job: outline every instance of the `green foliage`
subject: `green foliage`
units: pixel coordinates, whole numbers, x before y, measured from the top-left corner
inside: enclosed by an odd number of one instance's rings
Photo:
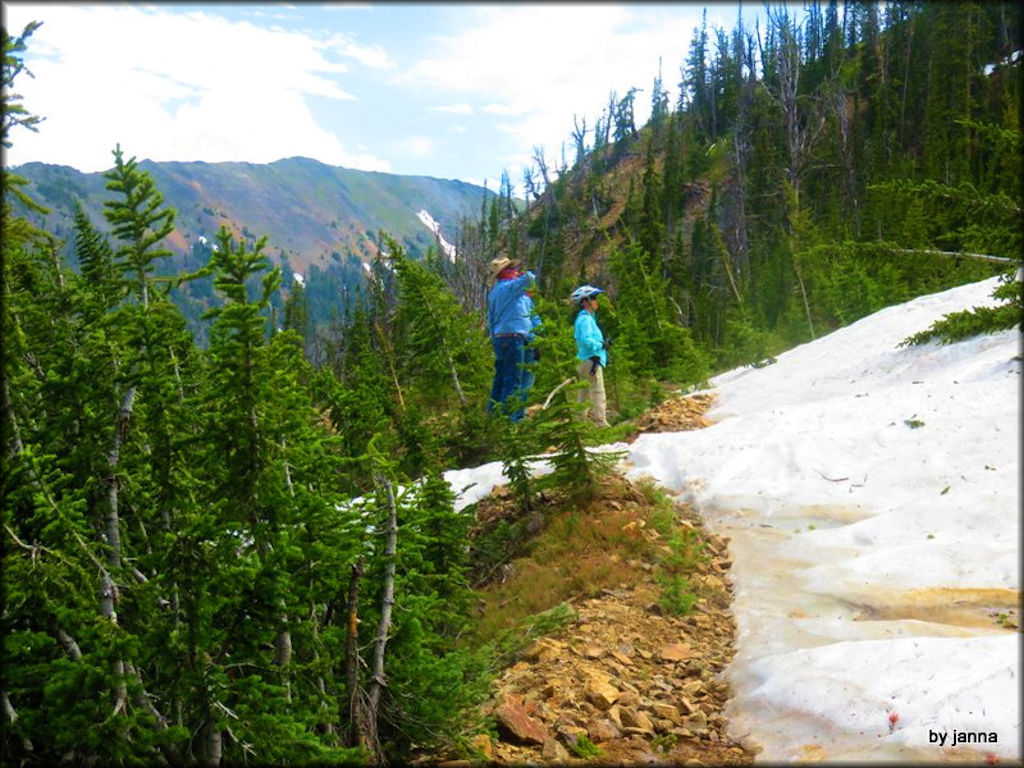
[[[385,235],[385,245],[397,279],[398,305],[395,319],[399,353],[404,378],[425,395],[440,398],[445,405],[454,396],[458,404],[466,405],[471,393],[481,391],[485,386],[489,349],[485,339],[469,315],[464,312],[455,296],[439,275],[420,262],[411,260],[394,240]]]
[[[748,311],[733,306],[726,310],[724,319],[725,327],[723,345],[717,350],[716,369],[729,369],[745,365],[753,365],[770,357],[771,353],[779,350],[782,345],[772,334],[752,320]]]
[[[661,588],[659,604],[665,611],[677,615],[686,615],[692,610],[697,598],[694,586],[690,580],[699,563],[707,560],[708,555],[701,538],[693,528],[673,526],[667,542],[670,551],[660,559],[659,568],[656,574],[656,581]]]
[[[500,564],[506,562],[520,550],[525,540],[526,517],[513,520],[502,518],[486,531],[478,532],[471,544],[470,553],[474,566],[473,575],[473,583],[477,585],[486,581],[495,571]]]
[[[679,739],[678,735],[673,733],[658,734],[654,739],[651,740],[651,745],[654,750],[666,754],[670,752],[674,749]]]
[[[575,739],[570,742],[570,748],[577,757],[585,760],[600,757],[604,752],[596,745],[584,734],[580,734]]]
[[[567,278],[600,282],[617,300],[604,319],[615,331],[618,386],[649,376],[665,379],[698,378],[694,371],[665,371],[680,359],[662,319],[690,330],[693,344],[720,368],[750,363],[896,302],[992,274],[966,254],[1012,256],[1020,251],[1019,107],[1021,70],[1006,43],[1020,33],[1021,14],[1002,3],[987,7],[890,6],[883,17],[874,9],[860,9],[845,36],[834,9],[807,8],[804,23],[783,10],[770,15],[761,49],[739,31],[696,29],[680,90],[686,94],[671,114],[655,113],[634,139],[614,94],[606,111],[620,128],[615,146],[607,146],[599,120],[593,149],[557,180],[522,227],[536,245],[561,250],[542,280],[548,295]],[[613,224],[603,218],[611,205],[623,212]],[[927,52],[932,45],[945,52],[941,62]],[[632,143],[631,163],[622,163]]]
[[[3,478],[4,568],[12,587],[3,619],[5,691],[18,715],[18,727],[2,745],[5,762],[29,756],[50,763],[65,757],[106,762],[178,761],[186,754],[232,761],[343,763],[359,754],[335,737],[349,726],[338,707],[344,638],[338,601],[350,563],[365,550],[365,523],[336,490],[361,486],[343,438],[329,433],[314,402],[357,420],[366,433],[392,421],[394,394],[382,396],[373,383],[388,380],[367,332],[362,353],[351,356],[346,382],[364,386],[368,402],[348,402],[346,387],[329,372],[311,370],[296,331],[273,333],[267,320],[281,279],[264,254],[264,240],[237,244],[222,228],[206,269],[224,300],[210,314],[209,350],[198,351],[150,267],[162,252],[155,234],[171,216],[159,213],[159,194],[144,185],[131,163],[117,167],[120,201],[107,207],[119,226],[116,252],[81,215],[76,232],[82,275],[70,272],[31,240],[4,241],[5,322],[12,330],[4,362],[4,391],[11,396],[3,434],[10,453]],[[454,513],[448,485],[433,475],[407,505],[398,594],[402,602],[386,672],[391,684],[383,721],[403,724],[382,729],[391,754],[459,732],[463,710],[482,693],[484,661],[454,645],[470,615],[465,542],[468,517]],[[411,406],[396,444],[403,454],[430,452]],[[97,610],[96,597],[108,571],[117,615]],[[347,446],[352,457],[367,451],[368,441]],[[173,726],[161,727],[156,718],[173,714]]]
[[[659,597],[659,605],[663,610],[672,615],[688,615],[692,610],[697,598],[692,585],[688,577],[680,574],[667,575],[660,571],[656,577],[657,582],[661,588],[661,593]]]
[[[614,251],[609,260],[610,269],[618,280],[618,290],[608,334],[613,337],[613,350],[617,353],[627,350],[634,375],[641,376],[648,375],[683,385],[696,384],[706,379],[709,372],[708,355],[694,344],[689,330],[675,322],[676,314],[666,289],[668,284],[653,264],[650,254],[637,243],[632,243],[625,248]]]
[[[378,721],[382,740],[389,744],[389,753],[397,757],[407,754],[412,744],[430,743],[441,734],[454,735],[475,724],[466,720],[466,710],[481,699],[487,690],[486,657],[458,645],[458,640],[471,621],[467,535],[472,518],[454,511],[454,495],[445,480],[435,473],[397,496],[399,526],[395,565],[394,610],[384,669],[388,684]],[[371,590],[363,598],[360,619],[367,646],[373,639],[380,615],[386,560],[379,556],[379,544],[366,542],[375,554],[364,580]],[[387,514],[387,504],[379,486],[368,509],[377,530],[383,530],[382,517]],[[388,462],[388,472],[394,471],[394,463]]]
[[[285,302],[282,326],[284,330],[295,330],[303,341],[303,348],[306,348],[309,335],[308,302],[303,284],[294,279],[289,290],[289,295]]]
[[[598,486],[598,479],[609,472],[621,456],[621,452],[598,452],[587,449],[589,435],[595,429],[589,421],[584,421],[580,415],[586,405],[575,400],[575,393],[587,384],[579,382],[564,388],[556,395],[549,406],[535,417],[538,422],[537,428],[542,443],[553,449],[547,457],[552,467],[552,472],[536,481],[535,488],[556,488],[564,492],[577,503],[582,503],[592,497]]]
[[[122,274],[134,274],[134,284],[141,301],[146,302],[157,260],[169,257],[172,251],[158,244],[174,230],[174,209],[163,208],[163,195],[158,191],[152,178],[148,173],[140,170],[134,157],[124,160],[119,144],[114,151],[114,168],[103,175],[108,179],[107,188],[118,196],[104,203],[104,216],[111,223],[113,235],[124,244],[116,252],[117,264]]]
[[[1020,329],[1024,328],[1024,301],[1021,281],[1011,274],[1005,274],[991,295],[1003,301],[994,307],[988,306],[950,313],[935,322],[927,329],[914,334],[903,341],[899,346],[918,345],[937,339],[942,343],[951,343],[981,334],[992,333],[1016,327]]]
[[[825,322],[847,324],[893,304],[904,302],[921,295],[940,291],[969,281],[982,279],[991,275],[992,265],[969,259],[956,260],[926,253],[908,252],[889,243],[848,243],[814,246],[802,259],[806,283]]]
[[[610,291],[599,321],[612,342],[606,378],[610,403],[622,419],[659,400],[662,381],[699,385],[715,366],[755,364],[793,343],[909,298],[990,276],[994,268],[968,254],[1014,257],[1020,252],[1019,110],[1021,69],[1000,45],[1020,30],[1020,10],[1007,5],[887,7],[884,26],[862,8],[845,41],[832,9],[798,41],[773,19],[759,63],[744,36],[700,29],[685,66],[686,98],[669,114],[658,84],[650,126],[633,124],[634,88],[610,100],[593,151],[560,173],[526,217],[515,216],[507,175],[460,239],[460,261],[415,260],[388,238],[391,269],[377,262],[368,281],[354,255],[284,301],[263,240],[236,244],[223,228],[214,248],[195,249],[186,271],[166,257],[175,219],[152,178],[116,148],[103,213],[113,228],[108,241],[78,207],[72,244],[80,271],[61,263],[62,247],[17,175],[3,174],[3,562],[7,600],[0,622],[5,693],[16,714],[0,742],[2,761],[134,763],[201,761],[331,763],[353,760],[344,680],[347,576],[359,557],[368,562],[359,603],[358,648],[375,645],[386,574],[394,573],[394,611],[387,639],[378,725],[386,760],[406,758],[412,745],[456,741],[478,725],[465,712],[486,693],[487,676],[536,637],[574,618],[565,603],[471,652],[470,556],[493,568],[521,545],[523,524],[504,521],[469,544],[469,514],[455,512],[443,468],[499,457],[523,512],[542,488],[555,488],[581,507],[616,456],[589,449],[602,435],[579,419],[575,383],[564,386],[531,419],[499,430],[484,412],[492,361],[483,331],[481,276],[497,252],[530,257],[541,277],[537,306],[544,323],[531,407],[575,377],[570,289],[583,278]],[[656,571],[666,612],[691,611],[697,591],[689,574],[705,555],[697,533],[674,530],[671,503],[660,501],[653,521],[670,546]],[[1021,284],[1007,276],[994,294],[1003,304],[948,317],[907,342],[957,338],[1021,324]],[[39,123],[12,90],[34,22],[16,39],[4,32],[3,144],[17,125],[34,131]],[[214,309],[190,331],[171,291],[204,274],[191,300]],[[395,556],[382,546],[387,504],[376,474],[400,492]],[[787,108],[782,53],[797,53],[798,88]],[[552,474],[534,480],[527,462],[551,448]],[[345,295],[332,336],[322,336],[326,307]],[[304,312],[321,326],[307,339]],[[360,666],[360,685],[374,685]]]
[[[5,27],[1,28],[3,47],[2,97],[2,121],[0,121],[0,143],[8,149],[13,145],[10,137],[11,128],[19,126],[38,133],[37,125],[43,118],[32,114],[20,103],[22,96],[10,91],[19,75],[23,72],[31,77],[32,73],[25,67],[22,55],[27,48],[26,41],[43,22],[33,21],[27,25],[17,38],[12,38]]]
[[[513,423],[503,420],[496,420],[503,474],[507,479],[516,506],[521,515],[530,511],[535,489],[530,464],[534,457],[536,439],[535,435],[537,422],[531,419],[526,419]]]
[[[331,372],[322,368],[315,380],[319,398],[327,412],[333,429],[340,439],[344,455],[353,459],[364,454],[371,438],[378,433],[385,434],[391,430],[392,421],[396,416],[398,405],[379,345],[376,340],[371,317],[363,311],[357,311],[353,319],[346,327],[343,352],[338,370]]]

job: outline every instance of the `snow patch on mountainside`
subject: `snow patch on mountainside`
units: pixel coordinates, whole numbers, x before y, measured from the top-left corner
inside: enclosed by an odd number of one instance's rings
[[[456,250],[455,246],[447,242],[441,233],[440,224],[425,209],[421,209],[417,215],[420,221],[434,234],[438,241],[441,248],[450,261],[454,263],[456,259]]]

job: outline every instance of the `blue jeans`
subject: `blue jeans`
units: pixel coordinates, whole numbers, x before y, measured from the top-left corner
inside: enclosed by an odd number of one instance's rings
[[[510,422],[516,422],[522,419],[525,414],[522,404],[522,398],[524,351],[524,340],[522,336],[513,336],[509,337],[492,337],[492,343],[495,359],[495,368],[491,392],[487,407],[487,412],[493,412],[499,403],[501,404],[500,412],[508,415]],[[517,411],[510,410],[518,406]]]

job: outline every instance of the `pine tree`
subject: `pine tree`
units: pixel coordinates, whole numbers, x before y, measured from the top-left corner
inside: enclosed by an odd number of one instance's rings
[[[270,295],[280,287],[280,274],[263,253],[265,238],[258,239],[251,251],[221,228],[212,259],[215,286],[225,294],[226,303],[209,314],[215,321],[210,337],[208,388],[201,396],[202,442],[207,448],[204,466],[209,475],[207,515],[192,518],[186,531],[189,558],[181,561],[182,578],[189,578],[183,622],[188,628],[191,689],[195,706],[204,708],[206,756],[224,753],[224,760],[240,760],[248,748],[261,760],[327,758],[331,748],[306,727],[311,718],[322,721],[332,710],[328,688],[303,674],[293,656],[301,651],[303,664],[317,662],[319,679],[333,676],[330,660],[335,653],[317,642],[325,597],[340,594],[339,574],[357,557],[356,539],[343,543],[349,527],[330,500],[337,466],[320,444],[326,438],[303,381],[310,379],[299,340],[294,331],[267,336]],[[200,661],[205,655],[230,657],[231,675],[223,665],[207,670]],[[332,551],[315,542],[321,536],[338,547]],[[255,298],[248,293],[255,277],[261,286]],[[244,712],[230,722],[226,712]]]
[[[587,406],[576,401],[576,393],[586,382],[577,382],[558,392],[549,405],[538,417],[539,423],[537,428],[542,442],[554,449],[547,457],[553,471],[536,482],[537,488],[556,489],[565,493],[570,502],[576,505],[583,505],[590,501],[597,492],[599,480],[611,470],[620,457],[617,453],[592,451],[588,449],[588,438],[593,429],[592,424],[580,418],[580,412]]]
[[[285,302],[282,326],[284,330],[295,330],[301,339],[304,348],[306,348],[310,334],[306,293],[303,283],[299,281],[292,281],[289,294]]]
[[[618,293],[615,311],[617,329],[608,331],[613,335],[616,355],[624,348],[628,348],[635,375],[645,375],[672,381],[681,385],[697,383],[707,376],[707,359],[693,343],[689,331],[678,323],[664,282],[650,255],[639,243],[634,242],[611,253],[609,268],[618,281]]]
[[[461,406],[467,406],[469,396],[463,381],[473,382],[480,379],[478,373],[483,356],[484,341],[441,278],[421,263],[411,260],[397,243],[388,239],[389,258],[397,278],[399,303],[396,321],[401,334],[404,371],[409,380],[416,381],[422,391],[438,395],[438,382],[449,382],[440,392],[450,388]]]

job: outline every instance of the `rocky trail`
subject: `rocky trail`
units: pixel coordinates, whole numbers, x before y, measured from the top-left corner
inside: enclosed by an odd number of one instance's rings
[[[753,753],[728,739],[722,712],[730,691],[719,675],[732,656],[733,623],[728,608],[726,541],[711,537],[721,550],[699,576],[706,591],[720,596],[716,602],[700,600],[691,616],[664,616],[657,601],[659,588],[649,576],[630,589],[605,589],[601,596],[574,602],[578,617],[570,627],[537,640],[497,683],[491,709],[498,726],[499,742],[481,747],[491,760],[498,763],[565,762],[584,755],[587,762],[683,764],[744,764],[752,762]],[[596,748],[588,756],[583,736]]]
[[[478,735],[471,746],[489,764],[541,765],[548,764],[657,764],[661,765],[752,764],[754,751],[728,737],[723,711],[731,693],[722,673],[732,657],[735,627],[731,613],[728,540],[709,532],[695,512],[677,503],[677,525],[691,529],[702,541],[705,554],[689,578],[697,599],[688,615],[671,615],[658,602],[663,588],[656,581],[657,567],[649,559],[605,553],[620,568],[621,582],[568,600],[576,617],[570,623],[533,641],[498,678],[483,713],[494,719],[495,733]],[[649,522],[643,494],[622,478],[616,478],[589,512],[645,538],[655,551],[671,551]],[[710,425],[704,416],[714,396],[702,394],[671,399],[638,418],[632,439],[642,432],[689,430]],[[501,488],[479,506],[477,517],[494,520],[511,502]],[[449,759],[440,763],[447,766],[472,765],[473,761]]]

